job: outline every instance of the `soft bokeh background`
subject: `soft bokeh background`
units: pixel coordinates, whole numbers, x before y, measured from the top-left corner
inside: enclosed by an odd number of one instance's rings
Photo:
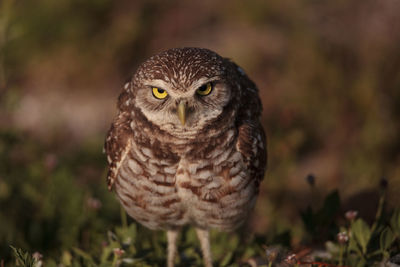
[[[293,229],[293,242],[302,237],[299,228],[299,210],[333,189],[338,188],[345,208],[359,209],[366,216],[373,216],[377,202],[375,193],[381,178],[385,177],[389,183],[389,202],[396,207],[400,200],[400,64],[400,0],[302,1],[176,1],[48,0],[26,1],[1,0],[0,6],[0,259],[9,253],[8,244],[45,251],[58,251],[61,247],[82,246],[101,238],[101,232],[119,222],[119,207],[112,194],[105,190],[105,158],[102,152],[104,136],[116,111],[116,99],[125,81],[129,80],[137,65],[149,56],[172,47],[194,46],[208,48],[232,59],[241,66],[259,87],[264,107],[262,120],[269,138],[269,167],[251,224],[257,232],[266,234],[271,230]],[[317,191],[311,192],[306,180],[308,174],[315,175]]]

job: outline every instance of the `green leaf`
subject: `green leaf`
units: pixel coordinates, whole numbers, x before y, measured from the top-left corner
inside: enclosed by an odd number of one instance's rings
[[[128,246],[132,244],[136,238],[137,232],[137,225],[134,223],[133,223],[128,226],[130,227],[117,227],[116,230],[117,238],[121,241],[124,246]]]
[[[358,267],[363,267],[367,266],[366,263],[365,259],[362,258],[360,259],[359,260],[355,266]]]
[[[223,267],[228,266],[228,265],[232,260],[233,259],[233,255],[234,255],[232,251],[231,251],[227,253],[222,260],[221,259],[220,266]]]
[[[311,207],[309,205],[305,210],[301,212],[301,217],[304,225],[308,233],[313,234],[315,230],[316,226],[315,225],[315,215]]]
[[[352,231],[359,245],[361,246],[363,254],[367,253],[367,248],[369,241],[371,237],[371,231],[369,227],[364,220],[363,220],[359,218],[352,225]]]
[[[319,212],[322,222],[327,222],[331,221],[334,216],[340,208],[340,199],[339,194],[337,190],[336,190],[331,193],[325,198],[323,206]]]
[[[95,263],[91,255],[84,251],[78,248],[74,247],[75,248],[72,248],[74,252],[75,253],[79,256],[83,258],[86,262],[85,266],[95,266]]]
[[[70,252],[66,250],[62,253],[61,261],[64,266],[70,266],[72,261],[72,256]]]
[[[114,248],[116,248],[120,247],[119,243],[117,242],[113,242],[111,243],[110,243],[106,246],[103,249],[101,254],[100,261],[102,264],[108,262],[108,260],[113,253]]]
[[[18,248],[18,249],[12,246],[9,246],[12,248],[14,255],[14,256],[19,264],[20,264],[24,267],[33,267],[35,266],[37,262],[36,261],[28,252],[24,252],[22,249]]]
[[[390,248],[391,244],[394,242],[395,238],[395,236],[391,229],[387,227],[381,232],[380,239],[380,248],[382,252],[383,252]]]
[[[55,267],[59,266],[54,259],[49,259],[48,261],[47,259],[44,266],[49,267]],[[64,266],[66,266],[65,264]],[[61,264],[60,265],[61,267]]]
[[[355,252],[361,257],[362,255],[362,251],[361,251],[359,246],[357,244],[357,240],[356,242],[355,238],[350,238],[348,248],[350,251],[354,251]]]
[[[331,241],[327,241],[325,244],[326,250],[331,254],[338,254],[340,249],[339,245]]]
[[[393,214],[390,221],[390,224],[392,228],[397,236],[400,236],[400,209],[396,209]]]

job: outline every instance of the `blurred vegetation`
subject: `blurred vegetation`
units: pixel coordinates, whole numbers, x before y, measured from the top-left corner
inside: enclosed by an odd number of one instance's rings
[[[13,132],[2,133],[0,147],[0,169],[5,178],[0,182],[0,220],[2,224],[0,228],[0,259],[10,264],[14,263],[18,266],[71,266],[164,266],[166,259],[166,238],[164,233],[151,231],[131,221],[127,222],[126,216],[114,198],[99,181],[99,177],[105,178],[102,155],[97,149],[96,142],[84,144],[68,151],[56,152],[37,143],[29,137]],[[387,183],[384,179],[381,186],[379,203],[376,210],[371,210],[377,214],[371,224],[357,217],[357,211],[349,211],[344,215],[338,191],[330,193],[322,202],[318,196],[311,202],[323,203],[322,207],[312,208],[311,204],[301,212],[302,223],[278,231],[276,227],[282,219],[277,217],[273,227],[261,234],[254,234],[248,226],[237,233],[219,233],[213,230],[211,235],[212,249],[217,266],[236,266],[240,264],[256,262],[261,266],[279,266],[284,263],[291,266],[313,262],[320,262],[351,266],[369,266],[381,262],[385,263],[400,251],[400,209],[388,209],[386,203]],[[202,260],[196,235],[192,228],[186,227],[182,231],[178,245],[180,266],[202,266]],[[303,229],[301,244],[291,246],[295,227]],[[313,176],[308,178],[311,190],[316,190]],[[320,256],[309,249],[326,251]],[[302,256],[301,249],[308,248],[307,254]]]
[[[263,120],[269,139],[269,169],[253,216],[241,235],[213,233],[213,251],[220,266],[261,258],[275,263],[283,258],[269,259],[271,255],[284,253],[284,257],[307,246],[315,250],[322,248],[331,256],[330,263],[354,266],[384,261],[399,252],[398,211],[400,184],[400,33],[400,4],[399,0],[299,1],[190,1],[39,0],[35,1],[1,0],[0,5],[0,257],[6,264],[17,261],[26,266],[38,264],[30,255],[35,251],[42,255],[46,266],[62,263],[66,266],[89,264],[106,266],[129,261],[151,265],[164,264],[166,240],[163,234],[149,231],[136,224],[122,225],[119,204],[105,186],[105,159],[101,152],[104,136],[115,112],[115,104],[120,88],[142,60],[155,53],[172,47],[191,46],[206,47],[232,59],[242,66],[259,87],[264,107]],[[200,254],[192,230],[187,228],[182,235],[180,245],[182,266],[199,264]],[[342,215],[348,210],[358,210],[358,217],[350,222]],[[354,232],[346,243],[338,243],[336,234]],[[383,192],[378,185],[383,177],[390,185]],[[126,251],[122,255],[114,247]]]

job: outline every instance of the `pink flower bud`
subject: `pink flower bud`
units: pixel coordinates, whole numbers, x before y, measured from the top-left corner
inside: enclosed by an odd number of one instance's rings
[[[39,251],[38,253],[37,251],[33,253],[32,256],[35,260],[40,261],[43,257],[43,256]]]
[[[357,216],[358,215],[358,211],[350,210],[351,211],[347,211],[345,214],[346,219],[350,221],[354,220]]]
[[[90,197],[89,197],[86,202],[86,203],[88,207],[89,208],[93,210],[99,210],[102,206],[102,204],[100,200],[96,198]]]
[[[121,256],[126,252],[122,249],[118,248],[114,248],[113,250],[114,254],[120,257]]]
[[[289,264],[295,264],[297,263],[296,254],[290,254],[292,255],[288,255],[285,259],[284,261]]]
[[[349,238],[347,232],[341,232],[337,234],[337,238],[339,243],[342,244],[344,244],[348,242]]]

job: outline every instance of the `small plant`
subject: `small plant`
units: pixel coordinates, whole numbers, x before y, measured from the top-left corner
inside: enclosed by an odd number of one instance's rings
[[[329,252],[330,260],[324,259],[331,263],[341,266],[371,266],[380,262],[385,263],[394,255],[400,251],[400,244],[399,240],[400,234],[400,209],[396,209],[388,213],[384,212],[386,197],[386,186],[381,186],[381,192],[375,219],[371,225],[361,218],[357,218],[359,212],[355,211],[348,211],[344,214],[346,225],[338,227],[334,219],[335,213],[339,210],[340,204],[339,196],[336,191],[327,196],[321,209],[315,212],[308,208],[302,213],[302,217],[305,227],[314,239],[317,235],[318,230],[322,234],[326,234],[321,229],[333,230],[338,228],[336,236],[336,241],[326,241],[326,250]],[[385,180],[380,184],[387,185]]]
[[[360,217],[357,211],[351,210],[339,217],[337,215],[341,209],[339,193],[335,191],[327,195],[321,208],[314,210],[310,207],[301,213],[305,229],[309,234],[303,238],[306,243],[312,244],[325,243],[325,249],[322,254],[315,252],[313,245],[294,253],[277,237],[268,239],[262,236],[255,236],[246,243],[241,242],[240,234],[212,233],[213,245],[213,252],[216,256],[215,266],[238,266],[242,263],[246,263],[252,266],[289,266],[350,267],[374,266],[380,264],[385,264],[400,251],[400,208],[389,212],[385,212],[386,189],[382,188],[379,204],[374,221],[370,224]],[[121,208],[121,219],[122,225],[107,233],[103,242],[90,250],[76,247],[63,250],[59,258],[43,258],[40,253],[29,254],[20,249],[12,247],[15,261],[17,266],[36,267],[44,266],[48,267],[65,266],[115,267],[120,266],[163,266],[165,262],[166,237],[160,232],[152,232],[133,222],[129,224],[125,213]],[[181,266],[202,266],[201,256],[193,229],[185,228],[181,236],[179,261]]]
[[[377,218],[371,226],[366,223],[362,218],[351,219],[347,227],[341,227],[340,232],[338,235],[337,242],[332,242],[328,243],[329,249],[339,265],[345,264],[351,266],[369,266],[378,262],[386,263],[394,254],[399,252],[399,244],[394,241],[399,240],[400,232],[398,231],[400,226],[400,210],[393,211],[391,216],[387,216],[379,215],[379,210],[378,208]]]
[[[27,252],[25,252],[21,249],[10,246],[13,251],[14,256],[16,261],[16,265],[18,266],[29,267],[40,267],[42,266],[42,262],[41,259],[42,255],[39,253],[37,253],[37,252],[32,255]]]
[[[0,217],[8,220],[1,220],[0,237],[0,266],[27,266],[31,267],[82,266],[110,267],[121,266],[165,266],[166,237],[163,233],[150,231],[128,219],[124,211],[120,211],[119,204],[106,189],[105,184],[98,182],[105,159],[99,156],[97,145],[87,144],[84,150],[72,151],[61,156],[50,153],[34,140],[15,132],[9,131],[0,134],[0,205]],[[338,190],[331,192],[324,199],[321,206],[316,208],[309,207],[300,213],[304,224],[292,223],[277,228],[270,227],[262,234],[251,235],[241,229],[235,233],[211,232],[212,251],[215,256],[214,266],[238,266],[245,264],[253,266],[317,266],[321,267],[354,266],[371,266],[396,260],[396,256],[400,251],[400,209],[388,211],[386,207],[386,182],[382,182],[381,195],[374,221],[369,223],[355,211],[343,212]],[[202,266],[201,252],[194,230],[190,227],[183,229],[179,244],[179,266]],[[310,175],[307,179],[312,189],[311,195],[318,196],[315,177]],[[274,220],[276,224],[280,224],[282,219],[278,215]],[[293,241],[295,239],[304,246],[300,248]],[[323,253],[316,253],[324,245]],[[294,228],[300,229],[296,235]]]

